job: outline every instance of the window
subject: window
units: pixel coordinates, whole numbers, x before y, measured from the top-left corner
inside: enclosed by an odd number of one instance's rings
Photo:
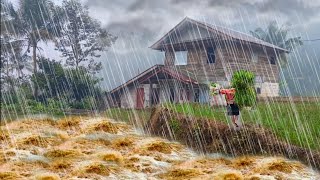
[[[259,87],[256,88],[256,93],[259,94],[261,94],[261,88]]]
[[[174,98],[175,92],[174,94],[174,89],[170,88],[170,94],[169,99],[172,104],[175,100],[175,96]]]
[[[260,76],[256,75],[255,78],[255,83],[263,83],[263,79],[262,76]]]
[[[186,65],[187,63],[187,51],[177,51],[179,52],[175,52],[175,65]]]
[[[209,64],[215,63],[215,52],[213,47],[209,47],[208,49],[207,47],[207,59],[208,57],[207,62]]]
[[[270,60],[269,58],[270,62],[270,64],[276,64],[276,60],[274,56],[270,56]]]
[[[257,63],[258,61],[258,54],[254,52],[253,51],[251,59],[253,63]]]

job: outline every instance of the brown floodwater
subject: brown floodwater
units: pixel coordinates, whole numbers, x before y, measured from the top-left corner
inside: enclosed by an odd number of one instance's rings
[[[320,179],[318,172],[296,161],[292,161],[282,157],[262,156],[245,156],[233,158],[227,157],[220,154],[213,154],[201,155],[176,142],[169,141],[162,138],[149,136],[127,124],[104,118],[76,117],[68,117],[57,120],[48,118],[36,119],[27,119],[11,122],[1,127],[0,136],[0,179],[93,179],[170,179],[174,180],[185,179],[249,180],[296,179]]]

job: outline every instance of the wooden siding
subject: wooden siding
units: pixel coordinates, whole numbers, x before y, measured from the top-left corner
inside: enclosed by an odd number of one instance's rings
[[[215,52],[216,56],[216,61],[212,64],[207,64],[207,55],[205,46],[189,46],[188,53],[188,61],[187,65],[180,65],[176,68],[190,72],[194,74],[196,80],[200,82],[207,81],[219,81],[228,80],[227,77],[231,77],[233,73],[237,71],[242,69],[252,71],[256,76],[260,76],[266,82],[271,82],[273,83],[278,82],[279,76],[279,69],[277,64],[270,64],[269,59],[270,56],[278,57],[276,53],[269,50],[264,49],[261,47],[254,47],[247,45],[243,45],[235,43],[216,43],[216,48]],[[254,53],[257,58],[257,62],[253,62],[252,58]]]

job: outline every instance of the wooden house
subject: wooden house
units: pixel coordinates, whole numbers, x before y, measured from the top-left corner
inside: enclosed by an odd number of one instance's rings
[[[113,105],[125,108],[142,108],[166,102],[194,102],[223,104],[223,99],[219,96],[213,98],[209,95],[208,82],[216,82],[228,86],[233,73],[242,69],[248,70],[254,73],[256,78],[256,88],[258,96],[279,96],[279,65],[277,60],[282,53],[287,53],[288,51],[264,41],[243,33],[226,28],[191,19],[187,17],[151,46],[152,49],[164,52],[165,56],[164,65],[156,65],[146,70],[127,82],[112,90],[109,95]]]

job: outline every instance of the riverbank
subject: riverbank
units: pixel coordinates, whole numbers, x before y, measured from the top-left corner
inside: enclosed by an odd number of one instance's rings
[[[281,157],[259,156],[239,156],[234,158],[215,153],[202,156],[179,143],[165,139],[144,134],[126,123],[116,121],[103,117],[85,117],[73,116],[54,120],[50,118],[40,119],[27,119],[12,122],[0,127],[1,131],[0,152],[0,179],[35,179],[40,180],[51,179],[55,180],[64,179],[146,179],[166,179],[170,180],[197,179],[201,180],[212,179],[237,179],[241,180],[266,179],[319,179],[319,173],[298,162]]]
[[[295,159],[301,161],[310,166],[320,169],[320,152],[316,150],[312,151],[309,149],[293,145],[281,140],[271,131],[261,126],[250,124],[244,124],[240,130],[235,130],[226,123],[205,117],[199,117],[191,116],[185,113],[178,113],[169,108],[161,107],[153,109],[150,119],[146,124],[145,129],[148,133],[179,141],[188,146],[203,153],[210,153],[215,152],[227,154],[232,156],[247,155],[279,155],[284,156],[290,159]]]
[[[320,115],[320,102],[301,102],[297,103],[283,102],[273,102],[271,101],[267,103],[261,101],[254,110],[241,109],[241,121],[245,124],[251,124],[261,126],[269,130],[277,136],[281,140],[294,145],[305,148],[309,148],[313,150],[320,150],[320,123],[319,119]],[[225,107],[212,107],[195,103],[193,104],[167,104],[163,106],[173,111],[190,117],[201,118],[207,118],[228,124],[231,120],[226,116]],[[150,119],[151,113],[151,109],[134,110],[130,109],[123,109],[116,108],[106,110],[106,115],[111,118],[124,121],[133,124],[137,122],[144,124]]]

